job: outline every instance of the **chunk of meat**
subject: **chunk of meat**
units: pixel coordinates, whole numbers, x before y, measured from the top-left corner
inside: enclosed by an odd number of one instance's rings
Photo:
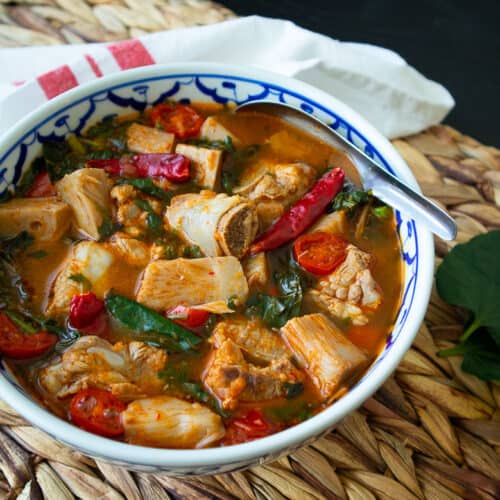
[[[164,368],[167,358],[166,352],[162,349],[150,346],[142,342],[134,341],[127,343],[119,342],[113,345],[98,336],[83,336],[64,352],[61,358],[55,360],[40,370],[39,375],[39,382],[49,396],[60,399],[72,395],[85,388],[94,387],[110,391],[114,395],[124,401],[128,401],[143,397],[160,394],[165,384],[158,376],[158,372]]]
[[[262,230],[268,227],[274,220],[280,216],[312,186],[317,176],[317,172],[313,167],[301,162],[282,164],[276,164],[266,161],[262,161],[244,170],[238,186],[234,188],[233,192],[247,197],[255,203]]]
[[[147,202],[151,208],[157,215],[161,215],[163,208],[160,201],[152,197],[143,194],[141,191],[130,185],[115,185],[111,191],[111,197],[116,206],[116,219],[120,224],[127,235],[134,238],[141,236],[147,231],[148,227],[147,221],[148,217],[148,212],[142,209],[136,204],[136,200],[143,200]]]
[[[187,306],[192,306],[221,301],[227,302],[230,297],[238,304],[245,303],[248,293],[248,286],[240,262],[234,257],[213,257],[213,258],[158,260],[149,263],[145,270],[137,296],[137,301],[154,310],[163,311],[180,304]]]
[[[107,277],[114,260],[112,253],[108,251],[105,244],[83,241],[74,246],[70,255],[53,283],[46,312],[50,316],[57,316],[67,314],[73,296],[88,291],[89,283],[95,295],[102,299],[110,287]]]
[[[338,318],[351,320],[354,325],[363,325],[367,323],[369,313],[377,309],[382,301],[382,294],[371,273],[370,268],[373,259],[371,255],[350,244],[347,248],[347,256],[344,262],[331,274],[320,279],[313,289],[308,290],[304,295],[305,305],[319,307],[333,316]]]
[[[229,318],[221,321],[217,324],[210,340],[218,349],[226,339],[232,340],[237,346],[243,350],[254,359],[260,361],[271,362],[275,359],[280,358],[289,358],[290,354],[280,336],[264,326],[260,320],[256,319],[234,318]]]
[[[261,252],[254,255],[249,256],[242,261],[244,272],[250,289],[259,291],[264,289],[269,282],[270,277],[267,259],[265,252]]]
[[[322,397],[326,399],[335,397],[335,394],[349,386],[352,381],[367,366],[368,358],[362,351],[346,338],[336,326],[322,314],[317,313],[290,319],[281,330],[281,335],[295,356],[300,366],[307,371]]]
[[[284,396],[287,391],[287,384],[301,383],[304,379],[303,373],[294,366],[289,359],[277,358],[265,367],[257,366],[246,361],[240,348],[231,339],[226,339],[215,352],[204,377],[204,384],[219,401],[223,408],[232,410],[236,408],[239,402],[262,401]]]
[[[52,197],[46,198],[19,198],[0,204],[0,237],[13,237],[23,231],[27,231],[31,235],[38,241],[54,241],[60,239],[68,229],[71,224],[72,216],[71,208],[67,204]]]
[[[76,227],[91,239],[98,240],[100,236],[99,230],[105,220],[111,218],[110,185],[108,177],[104,170],[96,168],[84,168],[66,175],[56,184],[56,189],[63,200],[70,205],[73,211]]]
[[[200,130],[200,137],[201,137],[210,141],[225,141],[227,137],[231,138],[233,145],[238,146],[242,143],[236,135],[232,133],[223,125],[220,122],[216,116],[210,116],[206,118]]]
[[[199,147],[194,145],[184,144],[177,144],[175,152],[184,156],[191,160],[191,170],[192,178],[197,185],[210,190],[214,190],[218,184],[222,164],[223,152],[219,150]]]
[[[174,134],[169,133],[156,128],[145,126],[134,122],[127,130],[127,146],[129,150],[139,153],[171,153],[174,145],[175,138]]]
[[[191,403],[172,397],[164,395],[151,398],[133,401],[122,414],[122,421],[125,431],[125,440],[131,443],[147,446],[166,448],[203,448],[220,440],[226,433],[220,416],[199,403]]]
[[[308,233],[319,232],[325,232],[333,234],[345,234],[347,230],[348,223],[346,214],[346,210],[340,210],[321,216],[315,224],[307,231]]]
[[[212,257],[223,255],[233,255],[239,258],[243,256],[247,251],[256,234],[258,227],[258,221],[256,213],[252,205],[247,200],[240,196],[230,196],[209,191],[203,191],[199,194],[185,194],[174,197],[166,212],[166,216],[171,227],[179,232],[189,242],[198,245],[205,255]]]
[[[150,248],[145,242],[129,237],[126,233],[118,232],[113,235],[110,240],[111,246],[124,261],[133,266],[146,266],[150,259]]]

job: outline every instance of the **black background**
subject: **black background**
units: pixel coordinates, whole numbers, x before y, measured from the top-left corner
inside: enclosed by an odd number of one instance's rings
[[[254,14],[291,20],[303,27],[345,41],[365,42],[382,46],[396,51],[420,72],[446,86],[455,99],[456,105],[444,122],[485,143],[500,146],[500,0],[422,0],[416,1],[402,0],[315,1],[307,0],[218,0],[241,16]]]

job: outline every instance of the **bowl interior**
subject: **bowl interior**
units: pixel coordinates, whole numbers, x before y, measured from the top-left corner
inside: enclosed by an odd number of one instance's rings
[[[141,111],[168,98],[183,102],[198,101],[239,104],[252,100],[266,100],[288,103],[314,115],[339,132],[388,170],[414,186],[415,181],[408,169],[388,142],[361,118],[340,102],[313,88],[299,82],[254,70],[219,66],[215,69],[206,64],[206,72],[186,65],[180,67],[140,69],[106,78],[63,95],[33,113],[0,140],[0,194],[18,181],[33,159],[39,155],[44,142],[84,131],[86,127],[108,116],[129,114],[135,111]],[[398,233],[401,243],[404,272],[404,282],[401,304],[393,330],[388,338],[384,349],[360,381],[339,401],[317,416],[297,426],[305,429],[291,439],[296,444],[324,432],[348,411],[358,406],[380,385],[393,369],[411,343],[422,318],[429,295],[433,262],[433,252],[431,240],[427,231],[417,228],[415,222],[396,211]],[[11,389],[17,393],[22,390],[3,362],[0,365],[0,382],[4,383],[8,380]],[[256,443],[272,440],[272,436],[255,442],[224,449],[247,447],[253,456],[263,456]],[[1,393],[18,410],[27,412],[26,401],[19,402],[14,393]],[[93,447],[85,449],[87,453],[113,459],[104,445],[102,454]],[[291,446],[291,441],[274,442],[273,450]],[[139,458],[134,462],[148,464],[153,461],[150,448],[148,457]],[[102,442],[138,449],[142,449],[96,437]],[[58,435],[62,439],[81,448],[75,441]],[[185,453],[197,453],[200,458],[206,450]],[[71,427],[74,435],[83,432]],[[47,423],[45,430],[54,433]],[[29,411],[37,404],[30,402]],[[59,426],[68,425],[57,419]],[[168,463],[170,459],[163,457],[163,462]],[[27,417],[33,421],[32,411]],[[135,461],[131,459],[123,463],[129,464]],[[286,434],[295,428],[279,433]],[[243,452],[239,457],[249,456]],[[237,457],[232,456],[233,465]]]

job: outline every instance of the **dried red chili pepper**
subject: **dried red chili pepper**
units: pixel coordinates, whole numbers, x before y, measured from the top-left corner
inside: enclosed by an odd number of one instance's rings
[[[343,185],[345,174],[343,170],[339,168],[335,168],[322,176],[308,193],[307,193],[298,201],[269,228],[254,241],[250,248],[251,255],[264,251],[272,250],[281,246],[296,238],[312,225],[324,211],[328,204],[341,189]]]
[[[146,154],[138,154],[131,156],[125,156],[121,158],[94,160],[87,161],[85,165],[88,168],[104,168],[105,171],[113,175],[121,175],[138,178],[155,177],[164,178],[174,183],[182,183],[187,181],[191,178],[190,165],[190,160],[184,156],[179,154],[161,153],[148,153]]]

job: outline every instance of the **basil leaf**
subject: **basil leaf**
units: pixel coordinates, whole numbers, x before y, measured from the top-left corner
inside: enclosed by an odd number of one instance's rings
[[[450,251],[438,268],[436,275],[436,283],[438,292],[442,299],[450,304],[463,307],[472,313],[473,320],[460,340],[465,341],[475,330],[482,326],[487,327],[500,349],[500,261],[498,254],[500,247],[500,231],[493,231],[488,233],[477,236],[466,243],[457,245]]]
[[[202,339],[198,337],[188,330],[165,317],[126,297],[118,295],[113,295],[106,298],[105,302],[108,312],[115,318],[126,326],[135,331],[147,333],[150,332],[165,336],[170,339],[168,349],[174,352],[179,352],[188,350],[200,343]]]

